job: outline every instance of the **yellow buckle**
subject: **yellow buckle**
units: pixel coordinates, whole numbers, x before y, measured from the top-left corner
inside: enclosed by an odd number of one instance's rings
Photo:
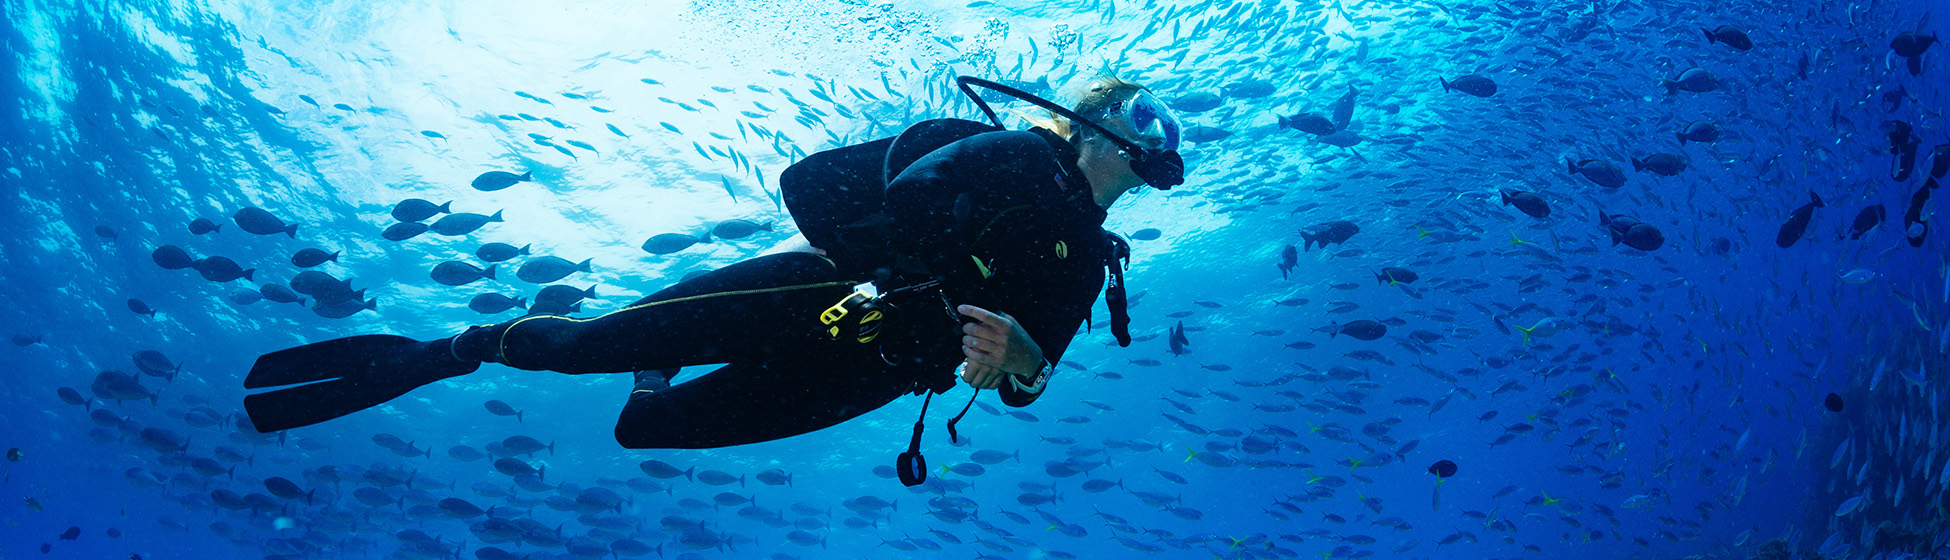
[[[850,308],[871,299],[865,290],[857,290],[823,311],[820,315],[821,323],[827,325],[833,325],[849,314]]]

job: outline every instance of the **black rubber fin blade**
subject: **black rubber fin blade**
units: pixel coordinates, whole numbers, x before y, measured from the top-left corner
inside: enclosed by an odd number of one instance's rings
[[[263,434],[316,424],[344,416],[395,399],[421,385],[382,375],[367,375],[362,369],[360,374],[330,381],[292,387],[269,392],[249,395],[244,398],[245,409],[255,428]]]
[[[359,375],[370,370],[375,357],[397,351],[417,342],[411,338],[394,335],[360,335],[309,344],[265,354],[258,358],[244,381],[245,390],[298,384]]]

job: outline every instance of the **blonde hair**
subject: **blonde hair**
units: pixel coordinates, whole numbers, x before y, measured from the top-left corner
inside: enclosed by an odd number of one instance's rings
[[[1089,118],[1100,119],[1105,111],[1147,89],[1138,83],[1122,79],[1106,71],[1094,76],[1083,84],[1083,89],[1076,104],[1071,109],[1078,114]],[[1078,133],[1088,128],[1075,126],[1070,120],[1047,110],[1039,110],[1039,114],[1013,109],[1004,109],[1009,113],[1027,122],[1033,127],[1046,129],[1066,139],[1075,140]]]

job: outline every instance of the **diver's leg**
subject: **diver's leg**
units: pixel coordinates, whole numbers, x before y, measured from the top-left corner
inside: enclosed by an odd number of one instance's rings
[[[886,367],[870,347],[856,347],[840,356],[825,355],[806,361],[779,360],[766,364],[738,363],[727,365],[702,377],[660,391],[642,390],[634,391],[620,416],[615,432],[618,442],[627,448],[643,449],[662,448],[693,449],[724,447],[781,439],[833,426],[878,408],[913,390],[913,380]]]
[[[582,319],[538,314],[493,326],[473,329],[453,339],[453,351],[459,358],[502,363],[519,369],[582,373],[622,372],[741,361],[761,361],[805,348],[836,343],[819,335],[818,313],[849,294],[855,282],[841,279],[831,262],[815,254],[795,252],[764,256],[737,263],[665,289],[623,309],[593,318]]]

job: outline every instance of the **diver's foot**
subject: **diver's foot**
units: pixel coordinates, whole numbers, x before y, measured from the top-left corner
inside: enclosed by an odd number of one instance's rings
[[[417,379],[413,380],[422,384],[472,373],[480,367],[481,362],[460,359],[456,357],[452,349],[453,338],[444,338],[419,342],[406,346],[397,354],[379,359],[383,361],[394,361],[393,364],[375,364],[379,365],[392,365],[403,368],[399,371],[412,372]]]

